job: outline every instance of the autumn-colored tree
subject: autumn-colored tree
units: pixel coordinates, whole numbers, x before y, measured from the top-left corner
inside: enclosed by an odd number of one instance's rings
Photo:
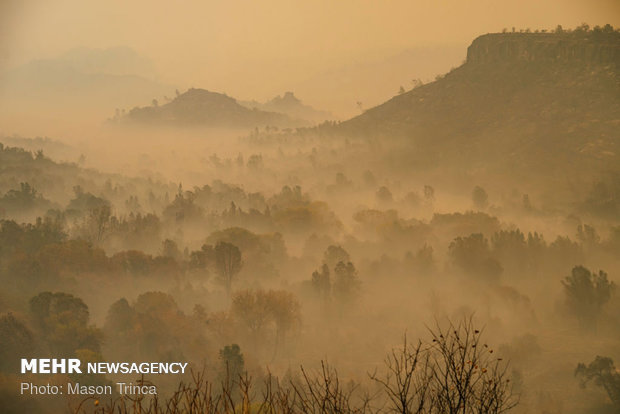
[[[54,293],[48,292],[42,292],[30,300],[30,312],[34,322],[51,351],[61,357],[67,357],[74,356],[77,349],[89,349],[99,353],[102,335],[99,329],[89,325],[89,311],[87,305],[79,298],[63,292]]]
[[[278,351],[279,347],[285,345],[286,334],[296,325],[301,321],[301,308],[299,302],[292,293],[284,290],[272,290],[267,293],[268,299],[268,308],[276,328],[276,339],[274,347],[274,357]]]
[[[261,340],[266,329],[271,329],[275,332],[274,357],[279,349],[285,342],[286,334],[296,325],[300,322],[301,318],[300,304],[292,293],[282,290],[272,290],[266,291],[258,289],[254,291],[246,290],[238,292],[233,295],[231,310],[232,316],[246,328],[250,334],[251,340],[255,343]]]
[[[235,293],[232,298],[231,313],[235,319],[239,321],[249,332],[254,339],[257,340],[264,328],[268,325],[271,320],[272,316],[269,304],[269,299],[267,293],[262,290],[253,291],[249,290],[244,290]]]
[[[84,239],[95,245],[99,245],[108,237],[113,226],[113,222],[117,219],[112,216],[111,207],[105,204],[88,211],[85,216],[81,225],[76,229],[78,238]]]
[[[93,246],[92,244],[84,240],[68,240],[60,243],[50,243],[41,248],[37,255],[37,259],[46,270],[51,272],[62,273],[83,274],[89,272],[103,271],[108,270],[109,262],[104,250]]]

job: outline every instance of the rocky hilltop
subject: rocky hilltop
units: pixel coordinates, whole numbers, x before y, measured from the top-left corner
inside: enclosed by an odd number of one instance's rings
[[[233,98],[224,94],[213,92],[203,89],[191,88],[184,93],[178,94],[176,98],[165,104],[161,105],[154,99],[151,106],[137,107],[129,111],[126,115],[112,120],[117,123],[129,124],[183,126],[195,126],[240,128],[272,126],[291,126],[296,123],[284,114],[256,109],[250,109],[240,104]]]
[[[514,61],[561,62],[566,63],[573,62],[597,64],[620,64],[620,33],[612,31],[602,31],[588,32],[582,31],[566,33],[508,33],[483,35],[474,40],[467,52],[467,63],[473,64]]]

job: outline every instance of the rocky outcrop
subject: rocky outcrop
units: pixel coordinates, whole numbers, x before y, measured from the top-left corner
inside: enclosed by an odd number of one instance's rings
[[[514,33],[486,34],[475,39],[468,49],[467,56],[467,63],[475,64],[505,61],[546,62],[558,62],[563,63],[576,62],[588,64],[620,65],[620,32],[572,32],[570,33]]]
[[[297,125],[293,120],[284,114],[256,109],[249,109],[239,104],[235,99],[224,94],[212,92],[207,90],[191,88],[187,92],[180,94],[173,100],[160,106],[154,101],[152,106],[134,108],[124,117],[119,122],[153,125],[194,126],[244,128],[250,127],[277,126],[289,127]]]

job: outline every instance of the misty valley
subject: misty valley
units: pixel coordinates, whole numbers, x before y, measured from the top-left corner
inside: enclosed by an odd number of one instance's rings
[[[513,413],[620,413],[620,105],[620,31],[609,26],[583,26],[545,31],[513,30],[473,38],[464,63],[433,80],[396,87],[392,99],[367,109],[360,101],[358,115],[342,120],[289,91],[265,102],[238,99],[200,86],[181,90],[158,84],[154,95],[99,115],[101,123],[49,138],[7,133],[0,137],[0,412],[13,413]],[[81,362],[82,369],[46,374],[20,371],[23,357],[34,367],[41,358]],[[188,367],[172,374],[110,369],[87,371],[85,367],[141,363]],[[60,393],[20,393],[20,386],[56,388]],[[149,392],[125,392],[122,384]]]

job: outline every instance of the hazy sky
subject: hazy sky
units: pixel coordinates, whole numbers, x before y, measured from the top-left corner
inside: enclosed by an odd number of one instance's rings
[[[476,35],[512,27],[551,28],[558,24],[571,28],[584,21],[592,25],[608,23],[620,26],[620,0],[373,0],[181,0],[177,1],[131,0],[84,1],[80,0],[0,0],[0,57],[4,66],[14,66],[34,58],[52,57],[78,46],[103,48],[122,45],[129,46],[153,60],[161,80],[181,86],[207,87],[211,85],[236,91],[236,85],[279,83],[298,81],[326,70],[360,60],[378,59],[408,48],[424,45],[468,44]]]

